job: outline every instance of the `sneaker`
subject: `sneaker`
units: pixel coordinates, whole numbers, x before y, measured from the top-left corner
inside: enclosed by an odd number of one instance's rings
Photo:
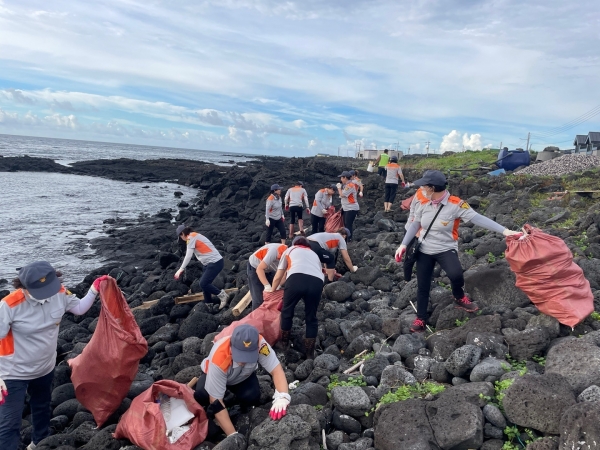
[[[466,295],[462,297],[464,298],[454,300],[456,309],[457,308],[462,309],[468,312],[475,312],[479,310],[478,306],[474,303],[470,301],[468,297]]]
[[[413,322],[410,328],[411,333],[412,332],[424,332],[426,327],[425,321],[421,319],[417,318],[413,321]]]
[[[218,297],[220,301],[219,310],[221,310],[227,306],[228,300],[229,295],[223,290],[221,290],[221,292],[216,296]]]

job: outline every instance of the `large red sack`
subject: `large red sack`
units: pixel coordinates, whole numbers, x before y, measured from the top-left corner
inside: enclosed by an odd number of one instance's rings
[[[343,219],[342,210],[334,213],[327,217],[325,225],[325,232],[331,233],[336,232],[339,228],[344,227],[344,223]]]
[[[411,204],[415,196],[414,195],[402,201],[400,205],[402,210],[410,210]]]
[[[556,318],[560,323],[573,327],[582,321],[593,312],[593,297],[588,280],[584,276],[582,269],[574,263],[572,253],[566,245],[560,238],[549,235],[539,229],[526,225],[527,234],[523,239],[513,236],[507,237],[507,249],[505,253],[506,258],[512,270],[516,275],[516,286],[526,293],[530,299],[542,313]]]
[[[284,290],[281,289],[271,293],[263,293],[263,304],[258,308],[240,320],[232,323],[218,334],[213,341],[216,342],[224,337],[232,335],[234,329],[241,324],[248,324],[254,326],[272,347],[280,338],[280,312],[283,300]]]
[[[100,283],[100,292],[101,310],[97,326],[91,339],[80,355],[68,362],[72,370],[71,379],[74,386],[77,400],[91,412],[98,426],[102,426],[111,414],[118,408],[125,397],[138,370],[139,360],[147,354],[148,346],[121,291],[112,277]]]
[[[146,450],[191,450],[206,439],[208,428],[208,420],[204,409],[195,401],[192,389],[187,386],[171,380],[161,380],[139,395],[133,400],[130,407],[122,417],[116,429],[115,434],[116,439],[128,439],[136,445]],[[172,445],[166,435],[166,424],[159,404],[154,401],[161,392],[171,397],[184,400],[189,411],[195,416],[190,425],[190,429]]]

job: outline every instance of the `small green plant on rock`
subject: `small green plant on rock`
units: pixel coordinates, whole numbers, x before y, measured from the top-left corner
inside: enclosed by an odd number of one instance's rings
[[[480,393],[479,397],[487,402],[492,404],[498,407],[501,411],[505,411],[504,410],[502,402],[506,394],[506,390],[514,383],[514,379],[508,379],[501,381],[496,381],[494,388],[494,397],[486,396]]]
[[[469,255],[474,255],[475,253],[475,249],[466,249],[464,252]]]
[[[321,411],[322,410],[324,406],[322,405],[318,405],[314,406],[314,409],[318,411]]]
[[[458,319],[455,320],[455,323],[456,327],[460,327],[467,323],[469,321],[469,317],[467,317],[463,319],[462,320]]]
[[[367,360],[371,359],[375,356],[375,352],[369,352],[369,353],[362,355],[363,356],[353,358],[352,362],[355,364],[362,360],[366,361]]]
[[[336,387],[360,386],[367,386],[366,382],[363,376],[361,375],[357,377],[350,377],[347,381],[343,381],[339,380],[339,375],[330,375],[330,382],[327,388],[329,392]]]
[[[600,313],[595,311],[591,313],[590,317],[594,320],[600,321]]]
[[[496,262],[496,257],[492,254],[494,253],[489,252],[487,256],[487,260],[489,264]]]
[[[380,400],[370,412],[373,412],[383,405],[406,400],[413,398],[423,398],[429,394],[436,395],[442,392],[446,389],[444,385],[439,384],[435,382],[426,382],[410,385],[403,385],[383,395]],[[370,413],[366,413],[367,417]]]
[[[533,357],[532,355],[532,360],[540,365],[544,367],[546,363],[546,358],[541,356],[535,355]]]
[[[518,361],[514,359],[508,354],[507,354],[505,355],[507,360],[510,365],[508,368],[503,365],[503,368],[508,371],[518,371],[522,377],[526,372],[527,374],[526,360]]]

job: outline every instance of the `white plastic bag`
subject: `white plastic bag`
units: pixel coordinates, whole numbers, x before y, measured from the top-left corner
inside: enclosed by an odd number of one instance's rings
[[[372,172],[370,173],[374,172],[374,170],[373,163],[371,162],[370,161],[367,168],[367,172]]]

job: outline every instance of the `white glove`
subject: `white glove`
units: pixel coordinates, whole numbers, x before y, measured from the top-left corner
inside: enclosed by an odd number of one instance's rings
[[[361,191],[360,193],[359,191],[359,195],[358,193],[359,197],[363,197],[363,192]]]
[[[270,221],[268,218],[265,223],[265,224],[267,227],[270,226]]]
[[[270,284],[266,284],[265,286],[264,284],[264,292],[269,292],[267,293],[273,292],[272,286]]]
[[[342,185],[341,183],[337,183],[336,186],[338,189],[341,189]]]
[[[274,420],[278,420],[282,418],[286,415],[288,406],[291,400],[290,394],[286,393],[281,393],[275,390],[274,399],[270,413],[270,417]]]
[[[513,231],[506,228],[503,232],[502,234],[505,236],[519,235],[524,234],[521,232]]]
[[[177,270],[177,271],[174,276],[175,279],[179,279],[184,270],[185,269],[181,269]]]
[[[358,266],[353,266],[352,269],[352,273],[356,272],[358,270]]]
[[[396,251],[395,256],[396,261],[398,262],[402,261],[402,259],[407,250],[407,246],[402,244],[403,245],[400,245]]]
[[[6,385],[2,379],[0,379],[0,405],[4,404],[5,402],[5,398],[8,394],[7,388]]]
[[[322,209],[321,211],[323,215],[327,214],[329,212],[325,209]]]

